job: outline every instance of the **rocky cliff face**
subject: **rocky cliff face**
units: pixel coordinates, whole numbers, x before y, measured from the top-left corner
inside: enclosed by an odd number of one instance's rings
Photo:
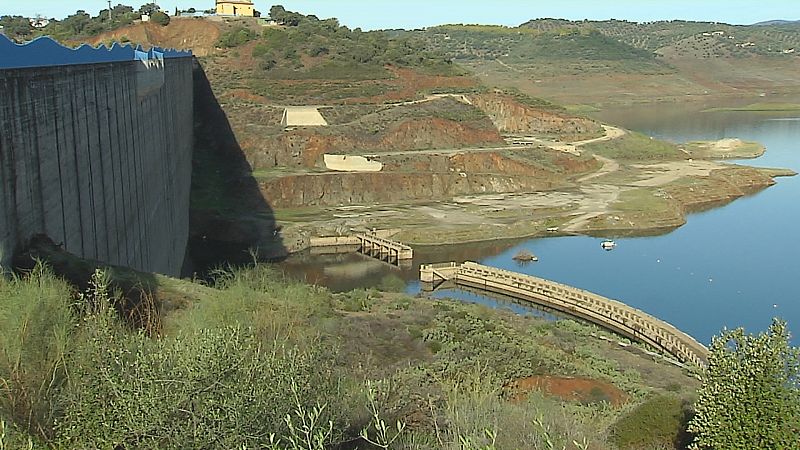
[[[411,150],[456,148],[460,147],[502,145],[503,141],[496,129],[487,127],[483,123],[461,122],[434,117],[405,120],[375,134],[355,133],[351,127],[309,128],[283,132],[275,136],[264,137],[249,133],[237,133],[237,136],[247,136],[239,141],[247,155],[249,161],[254,168],[269,168],[279,166],[293,166],[314,167],[321,163],[322,153],[362,153]]]
[[[547,149],[539,148],[530,148],[523,151],[504,150],[504,152],[486,151],[470,153],[459,153],[451,155],[443,154],[423,154],[419,155],[409,154],[386,156],[379,156],[375,159],[383,164],[383,172],[456,172],[530,176],[543,177],[550,179],[562,179],[566,176],[589,172],[598,168],[599,164],[594,158],[581,158]],[[539,154],[542,159],[550,162],[547,166],[526,160],[532,152]]]
[[[562,113],[537,109],[519,102],[510,95],[495,93],[472,95],[468,97],[472,104],[484,111],[491,119],[500,132],[514,134],[542,134],[562,136],[567,139],[579,137],[583,135],[590,135],[602,132],[602,127],[596,122],[590,119],[572,116]]]
[[[265,197],[269,199],[274,207],[329,206],[344,204],[362,204],[435,200],[461,195],[485,193],[531,192],[555,188],[558,183],[543,177],[456,173],[379,173],[327,173],[308,175],[289,176],[260,182],[261,190]]]

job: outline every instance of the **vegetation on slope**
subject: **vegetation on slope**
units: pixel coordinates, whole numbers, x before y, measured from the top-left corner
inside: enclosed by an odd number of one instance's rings
[[[587,28],[563,28],[551,31],[541,31],[528,28],[511,28],[487,26],[469,26],[450,25],[429,28],[426,34],[433,48],[440,47],[451,57],[464,58],[507,58],[511,60],[532,59],[614,60],[627,59],[646,61],[653,59],[653,53],[635,48],[610,38],[593,29]]]
[[[321,20],[316,17],[287,11],[282,6],[274,6],[270,11],[270,18],[284,25],[280,27],[268,27],[257,33],[242,26],[226,32],[219,41],[222,47],[236,47],[255,40],[255,45],[250,47],[250,52],[261,68],[268,72],[269,79],[365,79],[388,78],[391,74],[384,70],[384,66],[412,67],[432,73],[449,75],[463,73],[439,54],[427,52],[416,40],[407,38],[391,38],[382,31],[363,32],[360,28],[352,29],[342,25],[334,18]]]
[[[154,333],[147,333],[120,319],[115,307],[120,303],[108,271],[98,269],[80,292],[39,263],[28,275],[0,280],[0,423],[0,444],[13,449],[31,439],[35,445],[71,448],[185,448],[187,443],[199,448],[326,448],[344,443],[365,448],[365,440],[389,442],[402,429],[390,448],[463,448],[482,448],[490,444],[497,448],[606,448],[605,432],[630,406],[611,407],[600,394],[563,402],[545,394],[515,391],[507,382],[530,375],[553,374],[608,381],[625,390],[634,405],[671,385],[690,395],[694,383],[674,368],[643,359],[591,336],[605,332],[567,320],[555,323],[448,301],[430,300],[368,290],[333,295],[325,289],[285,280],[276,272],[262,265],[219,274],[213,288],[195,287],[189,282],[160,280],[185,294],[188,303],[176,310],[163,309]],[[633,359],[661,374],[658,379],[645,379],[630,363]],[[306,436],[318,442],[313,447],[298,444]]]
[[[538,74],[551,72],[562,73],[576,73],[597,72],[605,74],[612,73],[664,73],[672,70],[657,59],[653,52],[637,48],[609,37],[591,28],[565,28],[543,31],[525,27],[514,28],[468,25],[448,25],[430,28],[423,32],[411,33],[421,35],[430,49],[443,51],[447,57],[470,64],[477,64],[488,61],[495,61],[512,72],[528,73],[532,68]]]
[[[140,19],[143,14],[150,14],[152,22],[161,25],[167,25],[171,18],[154,3],[147,3],[136,9],[130,6],[120,4],[110,9],[104,9],[98,12],[96,16],[92,16],[84,10],[80,10],[62,20],[51,20],[44,28],[34,28],[27,18],[16,16],[0,16],[0,25],[6,35],[19,42],[27,41],[40,36],[50,36],[59,41],[75,41],[84,39],[131,24],[136,20]]]
[[[324,19],[289,11],[277,5],[270,10],[271,18],[279,24],[266,26],[254,20],[239,19],[223,25],[224,31],[217,41],[217,49],[200,61],[219,91],[236,91],[237,99],[285,104],[355,104],[393,102],[418,99],[426,92],[469,91],[477,85],[476,80],[438,51],[429,51],[418,38],[408,35],[401,36],[381,31],[364,31],[343,26],[334,18]]]
[[[520,26],[541,32],[577,32],[596,31],[608,37],[636,48],[654,52],[670,47],[677,48],[678,55],[713,56],[737,56],[757,54],[768,55],[781,55],[783,50],[800,47],[800,27],[795,24],[755,25],[732,25],[719,23],[686,21],[682,20],[658,21],[641,23],[617,20],[595,21],[571,21],[560,19],[536,19],[525,23]],[[692,45],[696,46],[695,50],[701,50],[700,46],[706,47],[706,52],[691,52]],[[750,42],[755,46],[742,47],[734,45]]]
[[[727,330],[720,336],[713,338],[708,370],[703,373],[703,385],[699,392],[695,413],[688,430],[696,435],[691,449],[751,448],[798,449],[800,445],[797,433],[800,428],[800,349],[791,347],[786,322],[775,319],[766,333],[755,335],[747,334],[743,329]]]
[[[674,144],[656,139],[637,132],[628,132],[625,136],[613,140],[591,143],[584,146],[585,149],[599,155],[614,159],[629,160],[656,160],[685,159],[686,155]]]
[[[150,334],[120,318],[112,274],[124,275],[125,269],[96,270],[80,292],[39,263],[27,275],[0,279],[0,448],[186,448],[264,448],[275,449],[370,448],[369,441],[384,449],[471,448],[589,449],[684,448],[695,382],[675,368],[618,347],[615,338],[595,328],[567,320],[554,322],[443,300],[422,299],[371,290],[332,294],[325,289],[286,280],[265,265],[219,273],[213,288],[193,287],[191,282],[161,279],[163,287],[184,292],[189,302],[177,310],[163,310]],[[753,443],[778,442],[793,449],[791,429],[798,423],[797,350],[789,347],[785,328],[778,322],[765,337],[745,337],[739,330],[716,340],[691,428],[698,434],[697,448],[718,447],[729,439],[748,448],[764,448]],[[610,405],[600,383],[588,394],[566,394],[575,400],[558,400],[547,391],[529,392],[515,381],[534,375],[560,375],[579,380],[604,380],[625,391],[628,403]],[[716,427],[718,414],[742,422],[742,426]],[[724,414],[732,408],[744,408],[741,414]]]

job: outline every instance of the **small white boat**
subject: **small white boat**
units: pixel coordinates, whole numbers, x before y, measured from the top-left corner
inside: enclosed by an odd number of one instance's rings
[[[604,240],[601,244],[601,248],[602,248],[607,251],[609,251],[615,248],[616,244],[613,240],[607,239],[608,240]]]

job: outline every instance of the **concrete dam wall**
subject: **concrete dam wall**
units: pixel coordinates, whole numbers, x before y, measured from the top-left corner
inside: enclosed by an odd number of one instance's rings
[[[94,57],[85,49],[79,49],[80,58],[50,58],[62,65],[48,65],[45,52],[9,43],[0,38],[0,81],[0,265],[8,269],[13,252],[34,234],[45,233],[66,250],[81,257],[150,272],[179,275],[184,261],[188,232],[193,139],[193,84],[191,55],[186,53],[144,52],[140,49],[97,49],[99,62],[91,63]],[[45,55],[39,64],[28,59],[17,68],[13,67],[13,53]],[[51,41],[46,43],[47,51],[62,52],[67,49],[53,47]]]

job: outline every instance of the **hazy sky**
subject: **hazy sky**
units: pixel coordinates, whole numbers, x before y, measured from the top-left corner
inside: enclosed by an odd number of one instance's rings
[[[446,23],[482,23],[514,26],[533,18],[548,17],[572,19],[607,19],[611,18],[641,21],[676,19],[716,21],[738,24],[748,24],[771,19],[800,19],[800,4],[795,0],[559,0],[497,0],[491,1],[459,0],[282,0],[281,4],[290,10],[316,15],[321,18],[336,17],[345,25],[366,29],[387,28],[415,28]],[[37,15],[61,18],[81,8],[94,14],[108,6],[105,0],[0,0],[0,15],[8,14],[30,16]],[[214,0],[164,0],[156,2],[171,12],[177,7],[203,9],[213,8]],[[256,0],[257,9],[266,13],[273,3],[266,0]],[[112,0],[112,4],[122,3],[138,7],[144,0],[130,1]]]

